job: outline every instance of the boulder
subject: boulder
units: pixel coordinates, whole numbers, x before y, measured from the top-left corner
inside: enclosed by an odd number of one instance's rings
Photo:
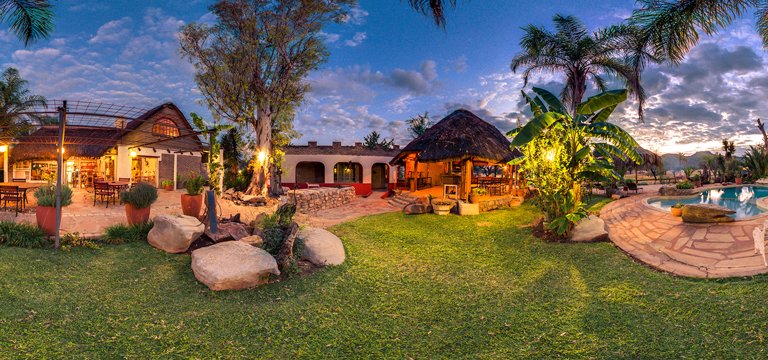
[[[405,206],[402,210],[404,214],[408,215],[423,214],[427,213],[427,205],[419,203],[413,203]]]
[[[260,196],[256,195],[257,196],[247,195],[242,195],[240,199],[244,202],[250,204],[258,205],[262,205],[266,204],[267,200],[264,196]]]
[[[239,241],[243,242],[256,247],[262,247],[264,243],[264,241],[262,237],[258,235],[252,235],[240,239]]]
[[[333,265],[339,265],[343,263],[345,259],[345,253],[343,245],[340,239],[335,235],[323,229],[317,228],[308,228],[299,231],[298,237],[303,240],[303,249],[302,258],[318,266]]]
[[[195,250],[191,255],[191,267],[196,278],[212,290],[229,290],[251,288],[268,282],[270,274],[279,275],[277,263],[273,257],[264,250],[240,241],[228,241]]]
[[[682,219],[684,222],[695,223],[709,223],[732,222],[735,219],[727,215],[734,214],[736,211],[724,207],[712,204],[693,204],[691,205],[685,205],[682,209]]]
[[[615,193],[611,195],[611,199],[616,200],[618,200],[622,198],[621,194]]]
[[[596,216],[593,215],[586,218],[581,219],[576,225],[573,230],[571,241],[578,242],[589,242],[604,241],[608,240],[608,233],[606,229],[604,220]]]
[[[194,217],[182,215],[160,215],[153,218],[154,225],[148,234],[148,243],[158,249],[171,253],[181,253],[187,251],[191,244],[201,236],[205,229],[205,225]]]
[[[239,240],[243,238],[251,235],[245,225],[241,223],[231,222],[217,224],[219,225],[216,233],[212,233],[209,228],[205,230],[205,234],[209,237],[215,242],[220,242],[234,240]]]

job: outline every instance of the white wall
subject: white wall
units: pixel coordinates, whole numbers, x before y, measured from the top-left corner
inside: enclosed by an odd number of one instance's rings
[[[325,172],[325,183],[334,183],[333,179],[334,175],[333,171],[334,167],[337,163],[346,163],[351,162],[361,164],[363,169],[363,183],[371,184],[371,169],[374,164],[379,163],[388,164],[392,158],[388,156],[361,156],[339,155],[300,155],[286,154],[282,165],[283,167],[282,181],[288,183],[294,183],[296,166],[300,162],[319,162],[324,164]],[[396,167],[389,165],[389,174],[388,181],[392,183],[396,182]]]

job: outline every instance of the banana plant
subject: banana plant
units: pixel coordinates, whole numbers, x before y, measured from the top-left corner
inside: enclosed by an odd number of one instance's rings
[[[520,128],[510,131],[507,135],[513,138],[511,145],[522,150],[523,156],[513,160],[511,164],[521,164],[528,180],[540,190],[540,194],[558,198],[558,204],[568,203],[568,211],[563,211],[563,206],[545,211],[550,222],[561,223],[556,227],[563,230],[562,221],[555,219],[566,216],[570,224],[581,218],[575,214],[584,214],[581,202],[581,185],[584,181],[600,179],[618,179],[613,159],[640,164],[642,160],[637,150],[639,146],[632,136],[620,127],[607,121],[616,107],[627,99],[627,90],[609,90],[591,97],[577,106],[574,114],[570,114],[567,109],[556,96],[546,90],[534,87],[531,95],[521,92],[534,115],[532,120]],[[562,174],[562,181],[542,180],[542,184],[537,184],[538,177],[534,174],[553,173],[537,171],[541,167],[556,169],[558,174]],[[544,182],[549,188],[554,184],[563,184],[563,189],[542,189]]]

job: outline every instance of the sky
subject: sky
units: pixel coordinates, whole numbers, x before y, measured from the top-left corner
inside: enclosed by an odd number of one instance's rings
[[[631,14],[634,1],[553,1],[459,0],[457,8],[446,13],[446,29],[437,28],[432,20],[410,9],[405,0],[360,0],[344,23],[326,25],[322,33],[330,54],[328,61],[307,77],[312,89],[306,96],[295,119],[295,127],[302,135],[294,144],[315,140],[324,145],[336,140],[350,145],[374,130],[404,146],[411,139],[404,120],[426,111],[435,122],[456,109],[466,108],[505,132],[530,119],[519,92],[538,85],[558,94],[563,85],[559,74],[535,75],[525,89],[520,73],[512,73],[508,65],[517,52],[523,26],[530,24],[552,27],[553,14],[576,15],[592,30],[620,22]],[[211,118],[194,83],[194,68],[178,54],[178,30],[186,23],[216,21],[208,9],[214,1],[192,0],[90,1],[54,0],[56,29],[51,37],[26,48],[0,23],[0,61],[4,67],[15,66],[30,83],[31,90],[50,99],[89,100],[148,108],[170,101],[176,103],[187,116],[192,111]],[[644,123],[638,119],[631,100],[617,110],[611,120],[629,131],[644,148],[661,153],[688,153],[718,149],[722,138],[732,139],[741,150],[762,141],[754,123],[757,117],[768,118],[768,55],[754,29],[752,15],[746,15],[716,37],[704,37],[680,66],[652,65],[643,74],[643,84],[649,97]]]

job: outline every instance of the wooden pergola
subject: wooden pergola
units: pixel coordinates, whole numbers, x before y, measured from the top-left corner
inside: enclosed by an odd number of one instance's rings
[[[472,183],[473,167],[475,162],[504,165],[514,158],[520,156],[519,151],[512,149],[509,139],[505,136],[494,126],[465,109],[459,109],[450,114],[431,127],[423,134],[409,143],[389,164],[394,165],[404,165],[407,173],[416,169],[419,163],[432,163],[459,162],[461,170],[459,180],[459,198],[466,200],[471,190]]]

